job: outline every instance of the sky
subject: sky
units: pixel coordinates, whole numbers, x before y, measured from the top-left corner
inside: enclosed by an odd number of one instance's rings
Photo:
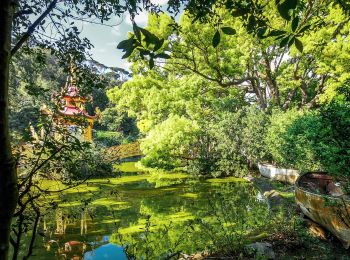
[[[85,22],[82,25],[82,36],[87,37],[91,42],[94,46],[91,51],[93,59],[107,66],[112,67],[118,67],[128,69],[130,65],[126,60],[121,59],[123,52],[116,48],[117,44],[121,41],[127,39],[127,33],[132,30],[132,25],[129,14],[126,14],[122,17],[117,17],[109,21],[107,26]],[[148,16],[147,12],[143,12],[135,17],[135,22],[141,27],[145,27],[147,24]],[[151,2],[160,6],[165,7],[168,0],[152,0]]]

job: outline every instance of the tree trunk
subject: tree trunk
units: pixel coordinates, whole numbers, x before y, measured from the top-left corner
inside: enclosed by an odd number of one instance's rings
[[[10,142],[9,127],[9,99],[8,95],[9,83],[9,67],[11,48],[11,40],[12,20],[14,8],[14,1],[8,0],[3,0],[0,6],[0,260],[4,260],[8,259],[10,230],[12,217],[16,207],[18,195],[16,165],[16,163],[12,155]]]

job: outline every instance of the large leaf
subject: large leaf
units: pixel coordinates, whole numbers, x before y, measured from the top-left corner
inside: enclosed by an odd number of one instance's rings
[[[234,35],[236,34],[236,30],[230,27],[222,27],[221,29],[224,34],[230,35]]]
[[[297,38],[295,38],[295,46],[299,51],[301,54],[303,51],[303,45],[301,41]]]
[[[163,45],[164,41],[164,39],[160,39],[159,41],[159,38],[153,49],[154,53],[155,52],[160,49]]]
[[[293,44],[295,40],[295,38],[293,35],[288,42],[288,47],[291,47]]]
[[[216,48],[220,42],[220,34],[218,30],[217,30],[214,35],[212,40],[212,44],[214,48]]]
[[[284,38],[283,38],[280,43],[280,46],[281,48],[286,46],[288,44],[289,40],[289,36],[288,36]]]
[[[117,46],[118,49],[124,49],[124,50],[129,48],[132,44],[133,42],[133,38],[129,38],[129,39],[121,41]]]
[[[290,14],[289,13],[290,10],[294,10],[297,6],[298,2],[298,0],[284,0],[281,4],[281,1],[277,0],[276,1],[278,11],[280,14],[284,19],[289,21],[291,18]]]
[[[133,37],[131,38],[123,41],[118,44],[117,47],[118,49],[122,49],[125,53],[122,57],[123,59],[129,57],[132,53],[134,50],[139,44],[138,45],[136,41]]]
[[[287,6],[283,5],[277,5],[278,12],[279,12],[282,17],[283,19],[284,17],[284,19],[289,21],[291,18],[289,14],[289,9],[285,7]]]
[[[273,30],[266,36],[278,36],[282,35],[286,33],[286,31],[278,30]]]
[[[299,0],[285,0],[283,4],[284,5],[290,10],[293,9],[293,10],[297,7],[298,1]]]
[[[155,58],[171,59],[169,58],[171,58],[170,55],[169,55],[165,53],[160,53],[156,55],[155,54]]]
[[[159,42],[159,38],[152,33],[147,30],[143,28],[139,28],[142,33],[145,37],[145,41],[147,46],[152,43],[152,44],[156,44],[155,45]]]
[[[137,23],[133,22],[133,30],[135,35],[139,42],[140,40],[141,42],[141,33],[140,28],[135,24]]]
[[[126,52],[122,57],[122,59],[128,58],[132,53],[134,49],[130,49],[126,51]]]
[[[291,28],[294,33],[298,27],[299,23],[299,18],[297,15],[292,21]]]
[[[299,31],[299,33],[303,33],[308,30],[311,26],[312,25],[306,25],[302,27]]]

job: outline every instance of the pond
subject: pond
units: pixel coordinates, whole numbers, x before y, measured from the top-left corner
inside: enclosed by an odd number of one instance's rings
[[[55,194],[45,198],[47,204],[58,205],[47,212],[41,223],[42,236],[38,236],[36,241],[33,259],[125,259],[129,258],[144,259],[162,259],[181,252],[189,254],[205,250],[234,250],[243,243],[255,236],[259,236],[269,213],[266,202],[260,192],[250,183],[243,179],[231,177],[200,180],[182,173],[143,172],[135,168],[133,161],[118,166],[122,172],[119,177],[104,179],[94,179],[61,194]],[[45,181],[41,185],[53,189],[61,185],[52,181]]]

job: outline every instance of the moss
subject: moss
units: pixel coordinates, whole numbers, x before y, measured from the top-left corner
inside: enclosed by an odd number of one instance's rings
[[[179,196],[190,198],[194,198],[192,199],[198,198],[198,194],[192,193],[186,193]]]
[[[94,205],[103,206],[108,206],[123,205],[128,204],[127,202],[123,202],[112,200],[109,198],[102,198],[95,200],[90,204]]]
[[[137,167],[137,162],[125,162],[121,164],[114,164],[113,167],[114,169],[125,173],[136,172],[141,172],[144,170],[142,169]]]

